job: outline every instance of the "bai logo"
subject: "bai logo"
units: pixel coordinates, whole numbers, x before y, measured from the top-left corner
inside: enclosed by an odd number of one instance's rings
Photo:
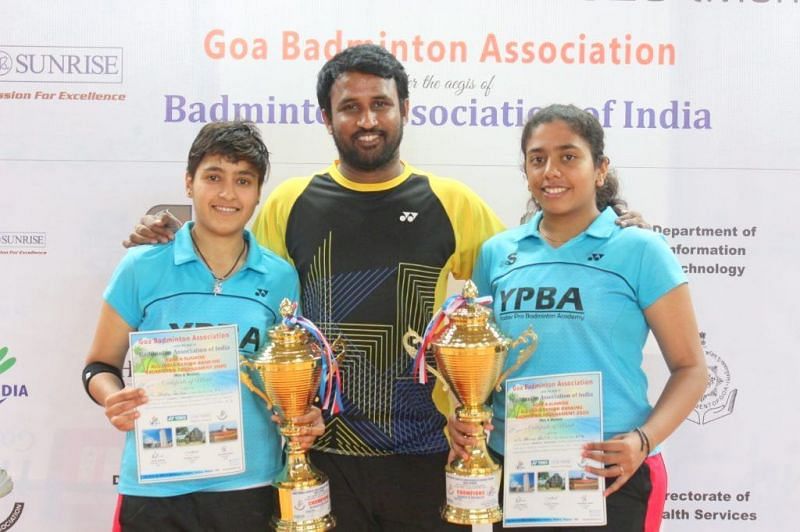
[[[8,384],[4,383],[0,385],[0,403],[4,402],[8,399],[14,397],[28,397],[28,391],[26,385],[22,384]],[[7,356],[9,351],[7,346],[0,348],[0,377],[15,365],[16,361],[14,357]]]
[[[738,390],[731,386],[731,374],[727,364],[723,358],[709,349],[707,345],[705,332],[700,332],[701,343],[704,351],[708,370],[708,379],[705,393],[687,419],[699,425],[704,425],[730,415],[733,413]]]
[[[403,211],[399,219],[402,222],[412,223],[416,218],[418,216],[418,212]]]

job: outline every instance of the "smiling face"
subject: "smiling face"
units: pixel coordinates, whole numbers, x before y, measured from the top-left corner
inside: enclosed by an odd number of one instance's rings
[[[608,168],[608,160],[604,157],[599,165],[595,165],[589,145],[585,139],[573,131],[567,123],[560,119],[540,124],[532,131],[525,146],[525,170],[528,182],[528,187],[534,199],[546,215],[553,217],[574,217],[575,221],[591,222],[599,213],[596,204],[596,188],[603,185]]]
[[[193,177],[187,173],[185,180],[187,195],[192,197],[195,210],[195,231],[219,237],[234,236],[240,237],[242,231],[251,217],[258,202],[260,194],[259,175],[257,169],[249,162],[241,160],[235,163],[219,154],[211,154],[204,156],[197,168]]]
[[[336,79],[330,91],[331,103],[330,117],[325,113],[325,123],[334,140],[339,154],[341,172],[349,178],[365,173],[374,174],[369,180],[391,179],[400,173],[399,150],[408,109],[408,100],[399,101],[395,80],[358,72],[345,72]]]

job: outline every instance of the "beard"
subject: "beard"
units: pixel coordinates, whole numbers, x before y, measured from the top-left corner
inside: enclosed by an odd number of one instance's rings
[[[400,123],[395,134],[390,134],[383,130],[369,130],[383,136],[383,145],[371,150],[364,150],[357,147],[354,137],[365,132],[361,131],[346,141],[334,130],[333,139],[341,161],[351,167],[361,171],[370,172],[383,168],[397,159],[403,135],[403,124]]]

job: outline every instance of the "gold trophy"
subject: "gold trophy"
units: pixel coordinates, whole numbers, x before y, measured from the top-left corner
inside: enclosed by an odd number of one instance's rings
[[[434,335],[430,343],[439,371],[428,367],[428,371],[442,378],[461,404],[455,411],[457,419],[462,422],[482,424],[492,418],[492,411],[484,405],[494,387],[499,392],[503,381],[529,359],[537,347],[538,338],[531,327],[514,341],[503,336],[491,318],[491,311],[477,300],[477,289],[472,281],[466,281],[461,298],[456,298],[455,309],[446,313],[450,321],[441,332],[431,331]],[[502,511],[498,502],[501,467],[490,458],[486,446],[486,436],[482,430],[475,437],[475,444],[468,449],[469,459],[465,461],[458,457],[445,468],[447,479],[447,503],[442,510],[442,518],[450,523],[465,524],[495,523],[502,520]],[[424,340],[416,332],[410,331],[404,335],[403,341],[406,351],[412,356],[423,355],[416,346]],[[509,350],[525,343],[529,343],[520,352],[514,365],[501,374]]]
[[[319,348],[305,329],[297,325],[288,326],[285,319],[293,317],[295,305],[285,298],[279,307],[284,322],[270,330],[271,343],[252,360],[242,359],[242,365],[257,373],[264,385],[263,392],[244,371],[240,372],[243,383],[265,401],[268,414],[274,409],[284,418],[279,430],[286,441],[286,463],[274,482],[277,494],[276,514],[272,519],[271,524],[275,530],[282,532],[318,532],[330,530],[335,526],[335,519],[331,512],[328,480],[325,474],[312,466],[296,438],[301,435],[301,427],[292,423],[292,419],[308,412],[316,395],[321,376],[322,356]]]

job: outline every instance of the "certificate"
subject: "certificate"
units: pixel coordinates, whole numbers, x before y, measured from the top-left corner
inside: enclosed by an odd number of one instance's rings
[[[539,526],[586,526],[606,524],[606,508],[603,479],[583,471],[586,464],[601,467],[599,463],[582,458],[582,444],[592,441],[603,441],[602,392],[602,381],[600,372],[509,379],[506,384],[506,406],[504,492],[504,527]]]
[[[135,332],[130,333],[130,350],[133,385],[144,389],[149,401],[138,408],[140,415],[135,424],[135,435],[139,483],[150,483],[229,475],[244,472],[243,431],[239,371],[238,329],[236,325],[189,329]]]

